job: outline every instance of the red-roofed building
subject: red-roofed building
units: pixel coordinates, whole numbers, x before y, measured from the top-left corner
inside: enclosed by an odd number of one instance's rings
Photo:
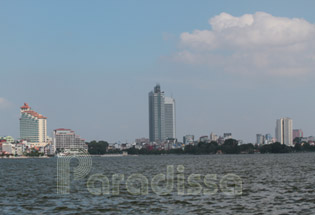
[[[20,108],[21,117],[20,118],[20,138],[24,140],[26,140],[32,143],[35,145],[41,146],[46,144],[47,142],[47,117],[44,116],[31,109],[31,108],[27,103],[23,103],[25,104]]]

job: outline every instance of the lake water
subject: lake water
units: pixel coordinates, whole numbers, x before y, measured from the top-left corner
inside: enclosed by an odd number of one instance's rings
[[[43,159],[0,159],[0,171],[1,175],[0,192],[0,200],[1,214],[139,214],[220,214],[224,215],[233,214],[315,214],[315,153],[299,154],[264,154],[242,155],[204,155],[200,156],[190,155],[135,156],[115,157],[92,157],[93,164],[90,173],[82,179],[76,180],[71,176],[70,194],[57,194],[57,158]],[[153,176],[160,174],[166,174],[167,165],[173,165],[175,169],[175,178],[180,174],[177,170],[178,165],[184,167],[185,196],[178,193],[179,186],[176,181],[173,189],[168,195],[157,195],[149,186],[147,195],[133,195],[127,190],[126,179],[133,174],[141,174],[150,182]],[[94,195],[89,192],[86,185],[89,178],[94,174],[105,175],[111,182],[112,174],[123,174],[125,178],[120,183],[120,195],[107,194],[103,195]],[[192,174],[201,174],[201,179],[200,183],[203,189],[208,188],[201,182],[207,174],[216,174],[217,180],[213,180],[219,189],[216,194],[206,195],[202,192],[196,195],[186,193],[189,187],[188,176]],[[227,195],[220,186],[220,181],[228,174],[237,175],[242,181],[242,195]],[[75,160],[71,162],[72,170],[78,164]],[[101,183],[96,182],[95,187],[100,189]],[[232,189],[234,183],[228,183]],[[163,181],[158,185],[163,187]]]

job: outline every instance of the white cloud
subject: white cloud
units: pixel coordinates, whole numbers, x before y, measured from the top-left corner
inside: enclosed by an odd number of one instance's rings
[[[7,100],[4,98],[0,97],[0,109],[4,109],[7,108],[11,106],[11,103]]]
[[[210,19],[209,22],[211,29],[207,30],[195,30],[191,33],[187,32],[182,33],[180,37],[180,49],[173,58],[178,61],[192,64],[207,65],[211,67],[218,67],[227,72],[233,72],[249,74],[261,74],[285,76],[294,76],[309,73],[314,70],[315,46],[315,25],[303,19],[297,18],[276,17],[264,12],[257,12],[254,14],[246,14],[239,17],[235,17],[227,13],[223,13]]]

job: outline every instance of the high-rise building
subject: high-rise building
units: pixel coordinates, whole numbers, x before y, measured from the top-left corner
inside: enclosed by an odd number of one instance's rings
[[[75,132],[70,129],[67,129],[62,128],[54,130],[53,135],[53,140],[55,148],[55,151],[60,152],[62,152],[68,149],[75,150],[83,149],[87,149],[87,145],[85,144],[85,140],[80,138],[79,136],[75,134]]]
[[[154,90],[149,93],[149,138],[151,142],[159,142],[164,141],[168,138],[176,138],[176,130],[175,101],[173,98],[169,98],[164,96],[164,92],[161,91],[160,85],[155,85]]]
[[[296,138],[302,138],[303,136],[303,131],[300,129],[294,129],[293,132],[293,140]]]
[[[260,134],[256,134],[256,144],[260,145],[264,144],[264,135]]]
[[[28,141],[35,144],[45,144],[47,141],[47,118],[40,114],[32,110],[30,106],[26,103],[24,103],[24,104],[20,109],[20,115],[21,113],[20,122],[20,138]]]
[[[210,141],[217,141],[218,140],[218,136],[212,132],[210,134]]]
[[[176,124],[175,118],[176,120],[175,113],[175,101],[173,98],[169,97],[165,97],[164,101],[165,103],[165,135],[167,139],[170,138],[176,138]]]
[[[264,140],[264,144],[269,144],[273,143],[273,139],[271,134],[265,134]]]
[[[270,141],[272,140],[272,135],[270,134],[265,134],[265,140]]]
[[[165,140],[165,113],[164,96],[164,92],[161,92],[160,85],[156,85],[154,89],[154,91],[149,92],[149,138],[151,142]]]
[[[293,146],[293,136],[292,131],[293,123],[292,119],[288,118],[280,118],[282,119],[278,119],[276,123],[276,133],[275,131],[277,141],[281,143],[289,146]]]

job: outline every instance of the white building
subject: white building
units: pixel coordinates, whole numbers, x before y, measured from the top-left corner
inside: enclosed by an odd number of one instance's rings
[[[85,144],[85,140],[80,138],[79,136],[75,134],[75,132],[70,129],[67,129],[62,128],[54,130],[53,135],[53,140],[56,153],[57,152],[62,152],[69,149],[73,150],[86,149],[87,149],[87,145]]]
[[[165,134],[166,138],[176,138],[176,125],[175,108],[175,101],[173,98],[169,97],[165,97]]]
[[[10,143],[14,143],[14,138],[10,136],[3,136],[5,137],[0,137],[0,140],[5,140],[5,142]]]
[[[20,115],[21,113],[20,122],[20,137],[22,140],[26,140],[31,143],[35,146],[40,146],[38,147],[45,146],[47,143],[47,118],[40,114],[32,110],[30,106],[26,103],[24,103],[24,104],[20,109]]]
[[[2,146],[2,152],[6,154],[10,154],[15,155],[15,146],[13,144],[9,143],[3,143]]]
[[[256,144],[261,145],[265,143],[265,136],[261,134],[256,134]]]
[[[25,145],[20,143],[15,145],[16,146],[16,150],[15,154],[19,156],[22,156],[24,151],[25,151]]]
[[[218,136],[212,132],[211,131],[210,137],[210,141],[217,141],[218,140]]]
[[[293,132],[292,134],[293,128],[293,123],[292,119],[288,118],[281,118],[276,121],[276,129],[275,134],[277,141],[281,143],[289,146],[293,146]]]

